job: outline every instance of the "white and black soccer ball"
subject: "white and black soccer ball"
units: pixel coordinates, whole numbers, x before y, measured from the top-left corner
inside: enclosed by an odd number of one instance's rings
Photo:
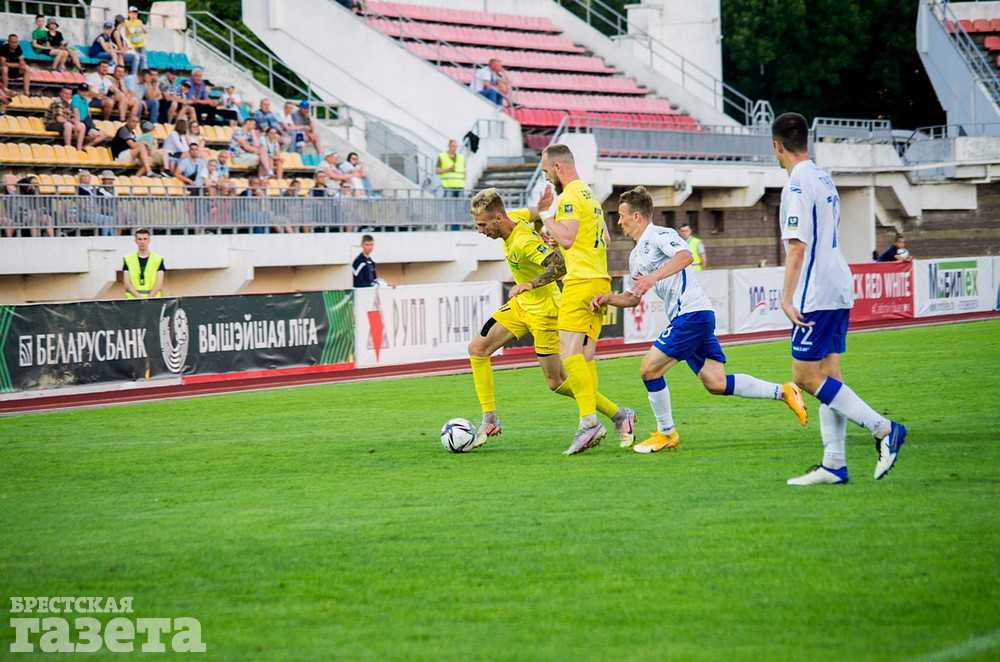
[[[902,248],[898,250],[896,254],[899,258],[904,259],[910,255],[910,254],[909,250],[905,248]]]
[[[462,418],[454,418],[445,423],[441,431],[441,442],[445,449],[453,453],[462,453],[468,451],[475,437],[476,431],[474,425],[466,419]]]

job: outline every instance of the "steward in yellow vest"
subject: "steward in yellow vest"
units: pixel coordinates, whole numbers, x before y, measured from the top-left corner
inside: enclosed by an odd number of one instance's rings
[[[440,177],[442,187],[445,191],[445,197],[461,197],[466,186],[465,177],[465,159],[463,155],[457,153],[457,144],[456,140],[450,140],[448,150],[439,154],[435,171]]]
[[[126,292],[126,298],[157,298],[163,296],[163,288],[165,268],[163,257],[148,250],[150,238],[149,231],[141,228],[135,231],[135,240],[138,250],[125,256],[123,267],[123,281]]]

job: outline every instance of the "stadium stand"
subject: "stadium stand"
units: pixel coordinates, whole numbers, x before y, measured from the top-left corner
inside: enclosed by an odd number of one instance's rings
[[[652,97],[632,79],[620,75],[617,70],[561,34],[561,30],[547,18],[466,10],[456,11],[415,4],[371,2],[368,8],[368,24],[397,41],[409,51],[438,66],[440,70],[461,84],[469,84],[477,67],[484,66],[493,58],[500,59],[511,78],[513,106],[506,109],[525,128],[525,146],[531,149],[546,143],[563,118],[577,114],[590,113],[599,118],[604,114],[620,122],[635,119],[633,115],[651,116],[654,121],[681,118],[686,125],[697,125],[696,121],[683,113],[668,100]]]

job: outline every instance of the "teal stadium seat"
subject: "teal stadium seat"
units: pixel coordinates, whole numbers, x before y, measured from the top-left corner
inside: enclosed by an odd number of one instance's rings
[[[188,58],[186,54],[181,52],[173,52],[168,54],[172,62],[172,66],[179,71],[190,71],[195,68]]]
[[[95,66],[100,60],[93,58],[88,55],[89,51],[89,47],[84,45],[76,45],[71,47],[77,51],[77,55],[82,65],[91,66]]]
[[[174,66],[169,53],[161,51],[147,51],[147,67],[161,71]]]
[[[314,168],[319,165],[322,159],[322,155],[313,153],[306,153],[301,155],[302,159],[303,165],[309,168]]]
[[[54,60],[51,56],[40,54],[33,49],[30,39],[19,39],[19,45],[23,52],[26,61],[51,62]],[[6,43],[5,39],[0,43]]]

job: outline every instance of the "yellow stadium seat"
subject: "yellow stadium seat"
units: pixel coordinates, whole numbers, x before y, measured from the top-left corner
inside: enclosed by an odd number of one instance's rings
[[[39,193],[45,195],[50,195],[56,193],[56,186],[52,175],[46,174],[38,174],[39,182]]]
[[[52,102],[54,98],[52,97],[29,97],[29,105],[35,109],[44,110],[48,109]]]
[[[304,195],[306,190],[314,187],[315,183],[314,179],[310,178],[298,178],[300,182],[302,190]]]
[[[28,123],[27,129],[29,134],[36,135],[46,135],[53,136],[60,135],[56,132],[47,130],[42,119],[38,117],[27,117]]]
[[[293,152],[286,152],[282,154],[284,163],[284,167],[287,171],[288,169],[297,170],[304,169],[304,165],[300,154]]]
[[[6,115],[0,117],[0,134],[5,134],[16,133],[16,118]]]
[[[66,162],[71,165],[89,165],[89,157],[86,151],[78,150],[74,147],[65,147]],[[57,154],[59,153],[57,149]]]
[[[218,142],[216,127],[207,125],[201,127],[202,142]]]
[[[32,144],[31,149],[33,157],[36,163],[48,165],[57,165],[55,150],[51,144]]]
[[[71,175],[54,175],[57,185],[57,193],[61,195],[70,195],[76,193],[77,182],[75,177]]]
[[[113,122],[108,121],[95,119],[93,122],[96,128],[104,133],[110,137],[114,135],[115,131]]]
[[[16,161],[22,163],[36,163],[35,156],[32,151],[31,145],[24,143],[19,143],[16,145],[17,153]]]
[[[130,180],[132,184],[132,195],[141,196],[146,196],[150,193],[148,184],[146,182],[147,177],[131,177]]]
[[[149,194],[153,196],[163,196],[167,194],[167,188],[163,185],[164,179],[162,178],[144,177],[143,179],[149,181]]]
[[[224,126],[220,127],[217,127],[220,142],[224,142],[228,143],[231,139],[234,129],[230,126]]]
[[[22,95],[15,95],[7,106],[11,109],[23,109],[27,108],[27,100],[29,98]]]
[[[85,150],[89,156],[89,161],[91,165],[100,166],[106,166],[115,164],[109,148],[97,146],[98,147],[86,147]]]
[[[14,162],[15,159],[11,156],[11,146],[6,143],[0,143],[0,163],[7,163]]]
[[[181,196],[186,195],[185,187],[183,182],[176,178],[170,178],[168,181],[167,194],[173,196]]]
[[[169,132],[173,130],[173,125],[167,124],[154,124],[153,134],[154,138],[160,141],[164,140]]]

